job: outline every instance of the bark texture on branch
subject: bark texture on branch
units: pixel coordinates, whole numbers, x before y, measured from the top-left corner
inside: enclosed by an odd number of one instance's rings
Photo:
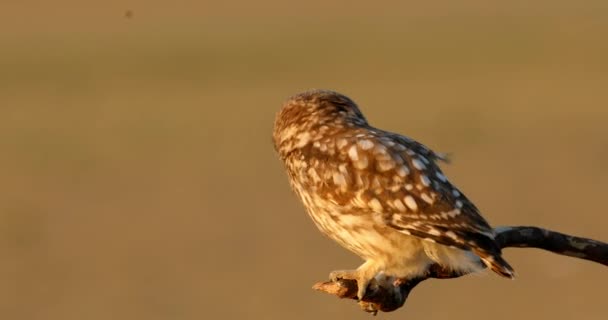
[[[536,227],[525,226],[496,227],[496,239],[501,248],[516,247],[539,248],[562,255],[589,260],[608,266],[608,244],[595,240],[568,235]],[[383,277],[377,277],[378,281],[369,285],[365,297],[359,303],[363,310],[375,314],[379,311],[389,312],[400,308],[405,302],[412,289],[421,282],[429,278],[443,279],[460,277],[464,275],[447,270],[438,265],[432,265],[427,275],[413,279],[395,279]],[[343,298],[357,299],[357,281],[341,279],[334,282],[330,281],[315,283],[313,289],[334,295]]]

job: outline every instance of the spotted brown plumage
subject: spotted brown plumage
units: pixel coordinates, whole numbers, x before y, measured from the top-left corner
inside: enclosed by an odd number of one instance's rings
[[[493,231],[472,202],[447,180],[437,163],[446,158],[412,139],[371,126],[354,102],[346,96],[332,91],[314,90],[295,95],[287,100],[275,118],[273,134],[274,146],[285,166],[292,187],[303,203],[316,226],[327,236],[364,259],[365,263],[355,270],[334,271],[330,277],[357,279],[359,286],[359,298],[363,297],[368,283],[379,273],[400,278],[414,277],[424,274],[432,263],[437,263],[458,272],[468,273],[482,269],[484,264],[496,273],[512,279],[514,271],[501,256],[501,251],[494,239]]]

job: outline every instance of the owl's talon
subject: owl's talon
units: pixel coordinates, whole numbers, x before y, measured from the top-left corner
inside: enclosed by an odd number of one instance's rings
[[[338,270],[330,272],[329,277],[332,282],[335,282],[341,279],[352,280],[357,280],[358,278],[357,270]]]
[[[330,273],[329,277],[332,282],[335,282],[341,279],[352,280],[356,280],[358,289],[357,292],[357,297],[360,302],[365,296],[367,289],[368,284],[370,283],[371,279],[365,279],[361,271],[359,270],[338,270]]]
[[[376,303],[361,301],[359,301],[359,305],[363,311],[364,311],[371,314],[371,315],[376,316],[379,310],[379,308],[377,304]]]
[[[367,289],[367,284],[370,282],[361,283],[364,281],[357,281],[358,289],[357,295],[357,299],[360,301],[363,301],[363,299],[365,296]]]

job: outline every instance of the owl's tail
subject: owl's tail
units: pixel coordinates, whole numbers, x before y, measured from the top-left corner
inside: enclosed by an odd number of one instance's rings
[[[502,258],[500,254],[490,254],[483,252],[475,252],[479,256],[485,265],[494,272],[501,276],[511,279],[515,279],[515,273],[514,269],[510,266],[508,262]]]

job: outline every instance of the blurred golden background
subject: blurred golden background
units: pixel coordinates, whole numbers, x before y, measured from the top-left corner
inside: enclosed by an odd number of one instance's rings
[[[229,1],[92,1],[3,2],[0,7],[0,319],[370,319],[353,303],[311,291],[310,286],[333,270],[356,267],[361,261],[323,236],[315,228],[292,193],[270,142],[274,114],[288,96],[314,87],[342,91],[358,102],[372,124],[414,137],[436,150],[453,153],[453,164],[444,167],[449,177],[476,202],[491,223],[536,225],[607,241],[608,139],[608,7],[607,1],[383,1]],[[404,308],[379,319],[606,319],[607,270],[604,266],[534,250],[508,249],[505,255],[519,274],[515,282],[488,275],[429,281],[415,289]]]

